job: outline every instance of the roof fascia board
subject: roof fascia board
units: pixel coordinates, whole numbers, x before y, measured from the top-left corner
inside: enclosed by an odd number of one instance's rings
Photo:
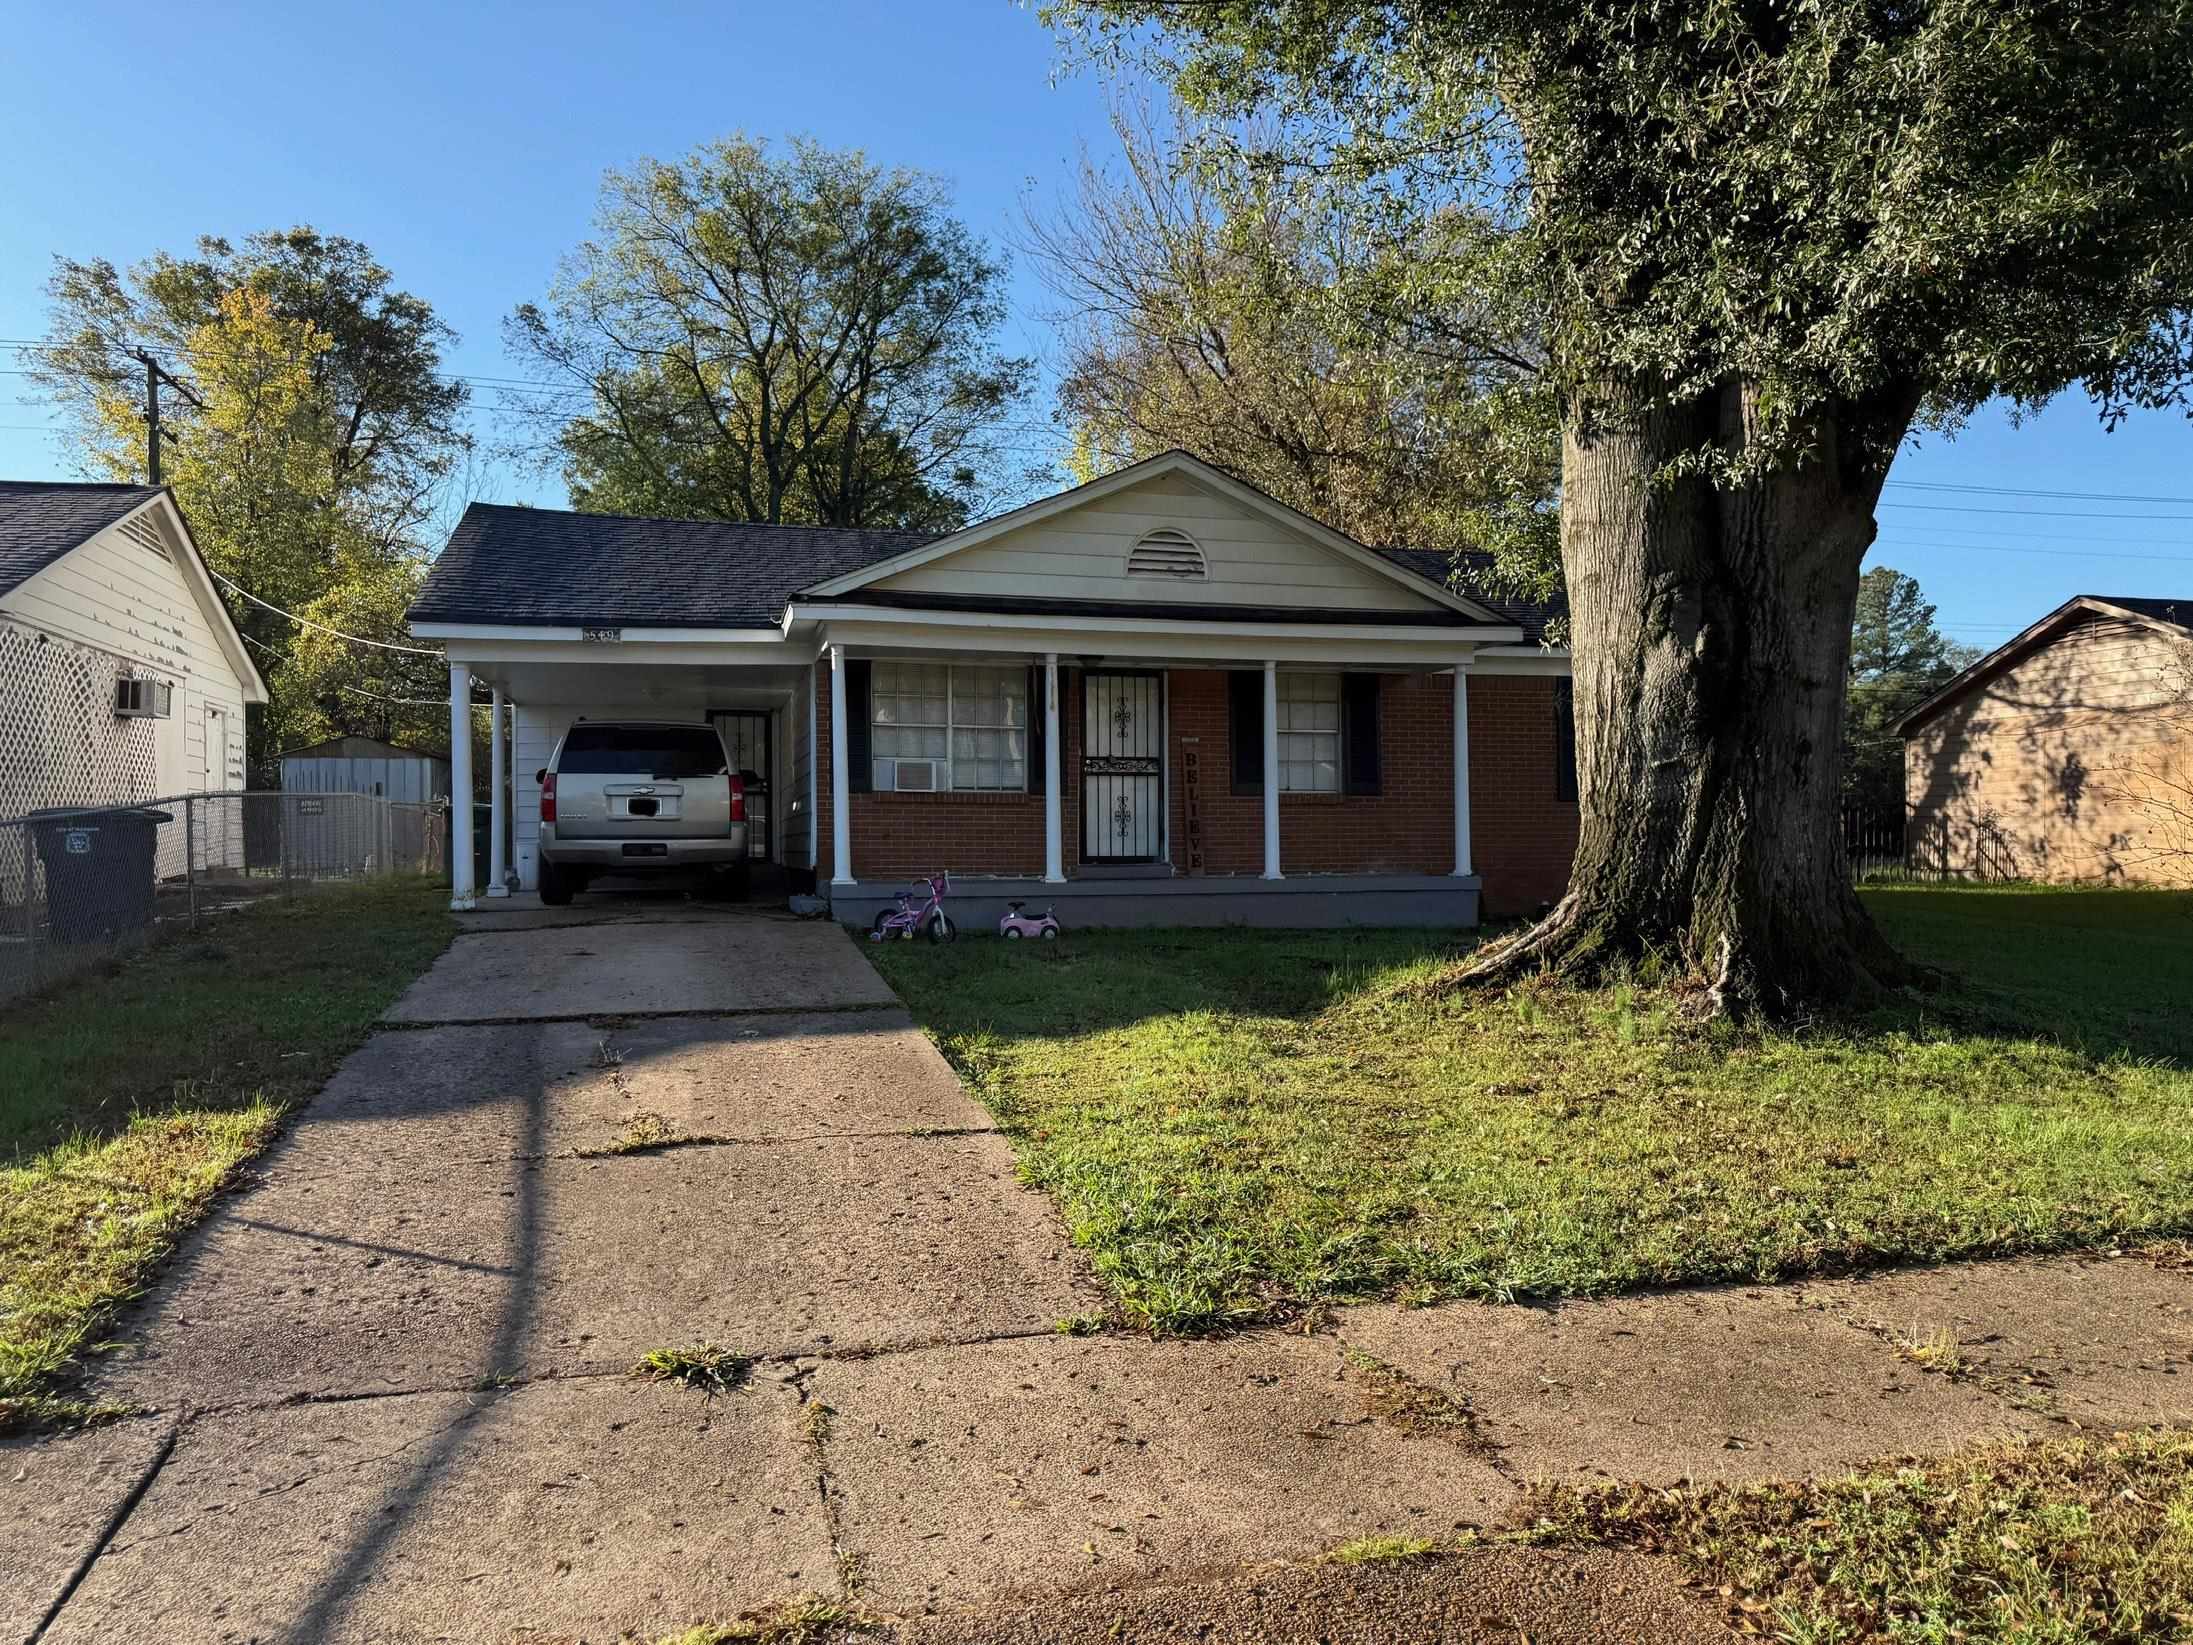
[[[268,688],[248,652],[181,511],[166,488],[115,520],[106,530],[118,530],[123,524],[153,512],[184,551],[173,559],[220,644],[225,657],[240,680],[246,704],[265,705],[269,700]]]
[[[1896,722],[1896,734],[1908,739],[1916,729],[1940,713],[1953,699],[1983,682],[2082,616],[2101,615],[2138,623],[2160,633],[2182,635],[2185,631],[2141,613],[2092,596],[2081,595],[2071,598],[1955,675]]]
[[[615,624],[576,626],[505,625],[469,622],[415,621],[408,626],[412,636],[422,639],[564,641],[583,643],[607,653],[620,647],[701,643],[760,646],[784,644],[786,630],[778,627],[621,627]],[[587,641],[587,633],[614,629],[619,639]]]
[[[1426,629],[1361,624],[1264,624],[1228,621],[912,610],[899,607],[795,603],[788,611],[787,624],[813,622],[833,631],[846,624],[960,631],[994,629],[1053,633],[1062,636],[1116,634],[1140,636],[1221,636],[1246,639],[1268,636],[1379,640],[1401,635],[1449,652],[1486,645],[1514,645],[1525,638],[1519,625],[1495,622],[1476,627],[1456,627],[1428,631],[1439,639],[1428,641]]]

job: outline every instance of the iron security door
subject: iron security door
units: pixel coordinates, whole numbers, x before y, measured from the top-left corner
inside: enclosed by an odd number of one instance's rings
[[[1082,768],[1083,859],[1092,862],[1156,862],[1164,852],[1164,725],[1163,676],[1153,673],[1088,672],[1084,676],[1084,726]]]
[[[746,818],[748,822],[749,858],[764,861],[774,859],[772,788],[773,760],[772,715],[766,711],[717,711],[711,715],[723,740],[731,769],[744,773]]]

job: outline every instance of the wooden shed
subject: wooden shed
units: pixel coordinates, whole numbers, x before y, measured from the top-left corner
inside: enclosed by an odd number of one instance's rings
[[[1908,859],[1915,868],[1983,878],[2193,884],[2193,600],[2082,595],[2074,598],[1962,672],[1904,719]]]

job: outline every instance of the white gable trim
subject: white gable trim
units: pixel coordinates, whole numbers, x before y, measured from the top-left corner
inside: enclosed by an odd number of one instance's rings
[[[210,572],[171,493],[164,490],[113,522],[106,530],[116,530],[129,521],[156,514],[166,536],[184,551],[171,557],[212,630],[239,683],[245,703],[264,705],[269,699],[267,688],[212,580]]]
[[[816,585],[802,592],[819,598],[844,595],[1074,509],[1153,478],[1178,473],[1243,507],[1301,534],[1336,555],[1488,626],[1513,627],[1512,620],[1396,564],[1309,516],[1227,476],[1184,451],[1173,450],[1129,466],[1101,478],[1003,514],[949,536]]]

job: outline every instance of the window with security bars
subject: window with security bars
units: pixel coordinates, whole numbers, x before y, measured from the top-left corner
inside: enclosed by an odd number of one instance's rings
[[[934,786],[962,791],[1025,791],[1028,785],[1027,671],[1023,668],[879,661],[874,664],[871,683],[871,750],[878,789],[908,786],[887,780],[884,761],[927,760],[939,762],[940,779]]]
[[[1341,788],[1342,685],[1339,673],[1281,673],[1277,677],[1277,720],[1281,792],[1338,793]]]

